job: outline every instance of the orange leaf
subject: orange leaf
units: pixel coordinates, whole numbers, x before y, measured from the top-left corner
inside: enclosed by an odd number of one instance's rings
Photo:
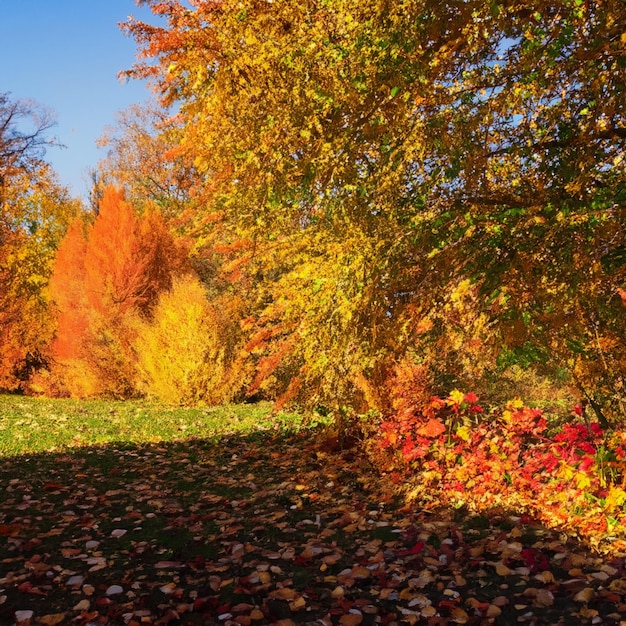
[[[446,429],[445,425],[439,420],[435,418],[431,418],[422,426],[418,429],[417,434],[424,437],[431,438],[436,438],[443,433]]]
[[[11,537],[15,537],[19,535],[20,530],[20,526],[16,524],[0,524],[0,536]]]

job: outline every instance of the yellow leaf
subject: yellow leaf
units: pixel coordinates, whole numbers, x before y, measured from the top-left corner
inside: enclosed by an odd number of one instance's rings
[[[591,485],[591,481],[589,477],[585,472],[580,471],[576,473],[575,479],[576,485],[578,489],[583,490],[587,488]]]
[[[496,571],[497,574],[501,576],[507,576],[511,574],[512,570],[503,564],[502,563],[498,563],[495,567]]]
[[[593,588],[586,587],[574,596],[574,601],[586,603],[593,599],[595,593]]]
[[[455,389],[450,393],[449,397],[449,401],[454,404],[460,404],[463,402],[465,395],[464,393],[460,391]]]
[[[268,594],[269,597],[273,599],[286,600],[294,600],[298,595],[294,589],[284,587],[286,588],[280,588],[273,591]]]
[[[619,487],[611,486],[607,494],[605,502],[606,502],[606,508],[609,510],[613,510],[622,506],[626,501],[626,491]]]
[[[302,596],[298,596],[294,601],[290,602],[289,606],[292,611],[297,611],[301,610],[306,607],[306,601]]]
[[[456,432],[456,435],[465,441],[469,441],[471,436],[469,428],[467,426],[463,425],[464,426],[459,426],[459,427]]]
[[[563,478],[564,480],[569,481],[574,478],[575,472],[573,468],[566,463],[562,463],[561,467],[559,471],[559,477]]]
[[[468,622],[469,618],[468,614],[461,608],[458,607],[451,610],[451,621],[458,624],[465,624]]]

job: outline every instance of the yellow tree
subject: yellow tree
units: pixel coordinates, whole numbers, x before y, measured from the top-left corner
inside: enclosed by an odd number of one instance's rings
[[[182,140],[203,179],[204,211],[196,217],[200,225],[208,214],[222,218],[221,236],[229,243],[242,238],[253,243],[246,256],[249,277],[257,279],[259,332],[253,337],[262,375],[282,362],[286,388],[299,379],[324,395],[334,395],[340,382],[347,399],[361,393],[374,399],[394,362],[409,354],[434,364],[449,354],[452,375],[446,382],[478,383],[475,377],[512,361],[549,360],[574,372],[582,384],[614,396],[619,393],[619,369],[625,351],[622,304],[616,292],[624,283],[624,139],[623,32],[626,10],[621,1],[585,2],[578,0],[507,2],[408,0],[394,3],[382,0],[233,1],[143,2],[168,20],[161,29],[135,21],[125,25],[149,60],[128,73],[153,79],[166,104],[179,103],[183,121]],[[467,283],[476,294],[472,330],[460,341],[459,301]],[[466,368],[465,344],[471,354],[494,355],[482,368]],[[585,364],[607,363],[594,375]],[[506,350],[477,349],[477,342]]]
[[[243,389],[248,381],[240,368],[235,366],[240,350],[240,331],[238,321],[238,303],[236,299],[209,300],[207,291],[198,278],[190,274],[175,278],[170,290],[162,292],[153,313],[149,319],[138,318],[136,324],[137,335],[133,343],[137,357],[138,369],[138,388],[147,395],[172,404],[206,403],[213,404],[231,400]]]

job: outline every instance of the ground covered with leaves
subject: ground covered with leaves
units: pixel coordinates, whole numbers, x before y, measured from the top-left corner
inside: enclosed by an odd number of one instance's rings
[[[526,518],[499,512],[476,517],[461,510],[427,510],[399,501],[356,449],[342,450],[327,445],[314,429],[288,432],[267,428],[256,433],[150,444],[112,443],[63,451],[0,458],[0,624],[140,625],[145,624],[277,624],[362,625],[379,624],[626,624],[626,554],[600,556],[574,541]]]

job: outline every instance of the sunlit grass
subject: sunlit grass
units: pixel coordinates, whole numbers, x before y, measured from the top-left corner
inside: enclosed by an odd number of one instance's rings
[[[0,456],[13,456],[115,443],[135,444],[178,441],[195,438],[213,438],[228,434],[249,434],[275,427],[296,428],[303,425],[303,417],[296,413],[281,413],[273,416],[271,403],[228,405],[218,407],[186,408],[174,407],[141,401],[80,400],[34,398],[10,395],[0,395]]]

